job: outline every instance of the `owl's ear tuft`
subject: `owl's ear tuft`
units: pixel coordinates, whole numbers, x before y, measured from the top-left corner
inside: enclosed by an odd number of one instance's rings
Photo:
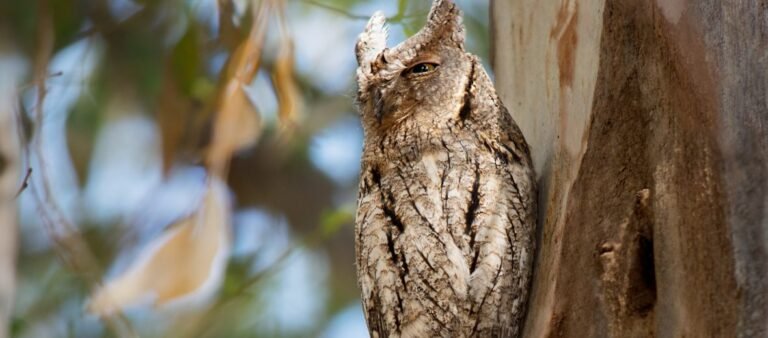
[[[382,12],[378,11],[369,20],[364,31],[359,36],[356,44],[355,51],[358,63],[360,65],[374,61],[381,52],[386,48],[388,33],[388,28],[386,24],[386,18]]]
[[[465,33],[462,21],[461,12],[453,1],[449,0],[435,0],[431,8],[426,25],[422,30],[431,33],[427,38],[434,39],[439,39],[448,37],[456,43],[460,48],[464,48]]]
[[[405,55],[416,56],[413,52],[430,45],[451,45],[464,51],[465,32],[462,21],[461,12],[456,5],[450,0],[435,0],[429,13],[427,21],[424,27],[415,35],[393,48],[386,51],[387,56],[394,58],[401,55]]]

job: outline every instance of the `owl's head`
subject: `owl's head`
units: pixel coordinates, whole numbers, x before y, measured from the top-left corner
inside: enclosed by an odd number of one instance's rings
[[[366,134],[386,131],[409,120],[431,120],[449,118],[451,114],[459,114],[467,82],[472,68],[473,56],[465,52],[464,47],[465,34],[461,19],[461,13],[451,0],[435,0],[430,11],[426,25],[415,35],[392,48],[387,48],[387,30],[385,17],[379,12],[373,15],[358,39],[355,50],[359,66],[356,73],[358,86],[357,99],[363,124]]]

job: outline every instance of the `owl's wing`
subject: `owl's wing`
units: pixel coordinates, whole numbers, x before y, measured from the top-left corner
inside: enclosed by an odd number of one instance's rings
[[[389,232],[390,222],[382,209],[381,186],[380,178],[375,168],[372,168],[364,163],[360,181],[355,233],[356,237],[356,262],[358,273],[358,280],[362,293],[362,302],[364,314],[372,337],[389,337],[389,327],[396,323],[388,323],[386,314],[380,311],[391,311],[395,308],[390,304],[386,304],[391,297],[391,290],[382,290],[380,279],[396,274],[397,267],[387,260],[379,262],[388,253],[383,249],[389,247],[387,242],[388,238],[385,234]],[[396,314],[389,313],[390,322],[395,318]]]
[[[503,104],[499,103],[500,111],[501,109],[500,121],[500,125],[502,132],[500,139],[501,142],[513,156],[516,161],[519,158],[523,165],[532,166],[531,156],[529,147],[519,127],[513,119],[511,114]]]

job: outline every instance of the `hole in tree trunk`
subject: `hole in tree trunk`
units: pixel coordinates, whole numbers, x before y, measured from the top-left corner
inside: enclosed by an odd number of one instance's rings
[[[636,314],[644,315],[652,309],[656,301],[656,283],[653,240],[644,235],[638,234],[635,238],[633,245],[634,258],[632,257],[629,274],[628,306],[630,311]]]

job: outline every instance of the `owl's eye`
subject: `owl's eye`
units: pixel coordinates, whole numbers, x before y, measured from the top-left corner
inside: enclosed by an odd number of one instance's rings
[[[423,75],[429,73],[433,71],[437,68],[438,64],[434,63],[421,63],[412,67],[406,71],[407,76],[408,75]]]

